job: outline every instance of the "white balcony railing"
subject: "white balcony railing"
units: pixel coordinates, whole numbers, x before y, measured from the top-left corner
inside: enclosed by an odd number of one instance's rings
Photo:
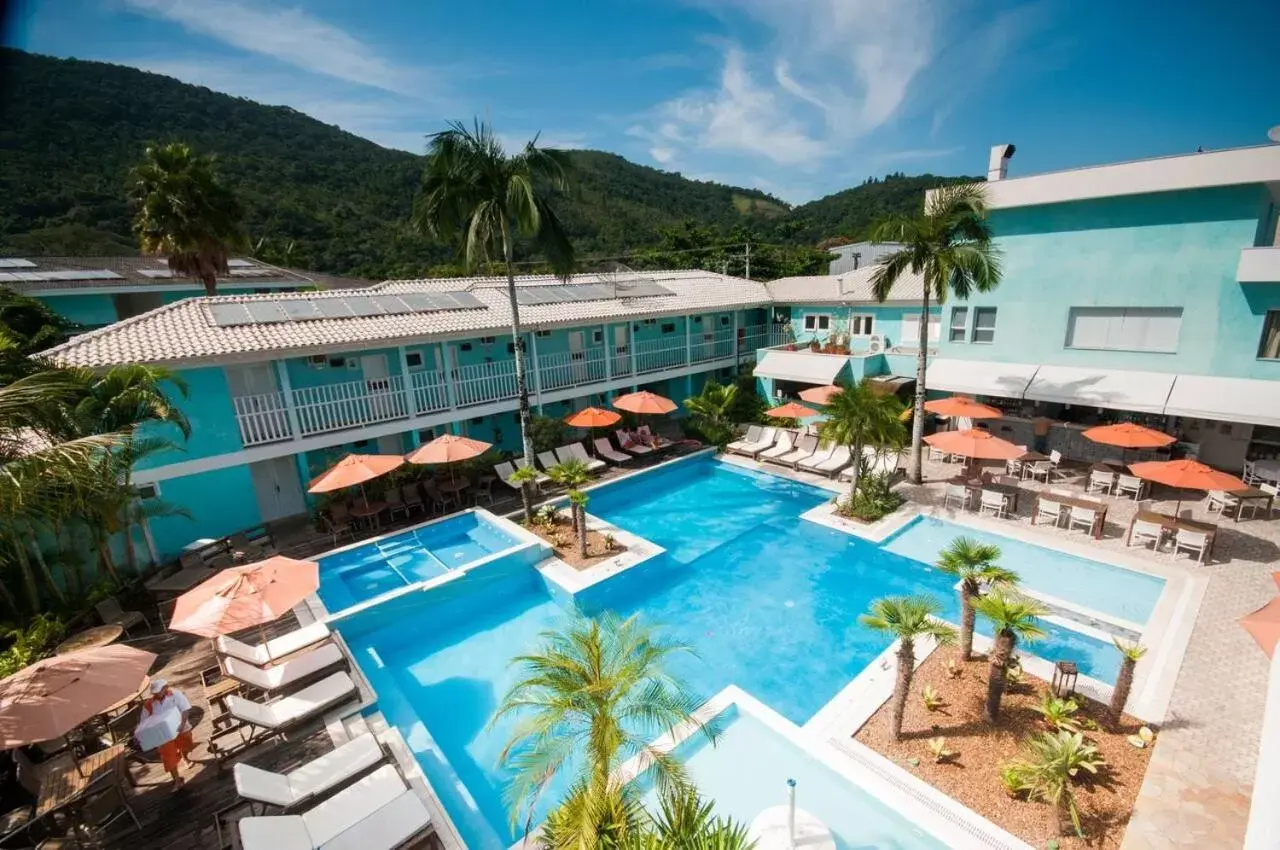
[[[403,376],[360,380],[293,389],[288,398],[284,392],[234,396],[232,400],[242,444],[246,447],[459,408],[467,408],[516,398],[515,360],[504,360],[449,369],[410,372],[407,387]],[[723,327],[690,336],[674,335],[634,343],[634,355],[630,347],[596,346],[579,351],[540,355],[537,375],[528,375],[530,391],[550,392],[691,365],[732,359],[745,362],[754,358],[757,349],[785,342],[781,326],[743,326],[735,336],[734,329]]]

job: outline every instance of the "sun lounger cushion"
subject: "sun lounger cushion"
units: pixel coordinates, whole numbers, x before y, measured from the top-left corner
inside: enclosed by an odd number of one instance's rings
[[[420,798],[411,791],[406,791],[362,821],[333,840],[322,845],[320,850],[380,850],[396,847],[427,828],[430,823],[430,815]]]
[[[830,473],[847,466],[851,460],[851,450],[846,446],[840,446],[832,453],[831,457],[819,463],[815,466],[816,470],[821,472]]]
[[[226,658],[224,665],[227,675],[255,688],[268,691],[277,690],[312,676],[326,669],[344,663],[344,656],[340,648],[334,643],[328,643],[294,656],[283,662],[265,669],[233,658]]]
[[[355,684],[346,672],[338,672],[295,693],[269,704],[260,703],[235,695],[226,696],[226,708],[233,717],[259,727],[276,730],[313,716],[327,708],[355,694]]]
[[[785,431],[780,434],[776,446],[760,453],[758,457],[762,459],[766,459],[779,458],[793,451],[795,447],[794,442],[794,436],[791,432]]]
[[[641,444],[625,431],[619,430],[615,432],[622,450],[636,454],[646,454],[654,451],[651,447]]]
[[[747,430],[743,438],[730,443],[726,447],[727,451],[736,452],[742,449],[750,447],[761,440],[762,427],[758,425],[750,425]]]
[[[816,469],[819,464],[829,459],[836,450],[836,446],[829,445],[820,448],[812,455],[799,461],[797,466],[802,469]]]
[[[607,438],[598,438],[593,441],[598,455],[610,461],[617,463],[621,463],[630,460],[630,456],[619,452],[613,449]]]
[[[591,457],[587,452],[583,445],[579,443],[575,443],[568,446],[564,447],[572,456],[586,464],[589,470],[594,471],[605,468],[606,464],[602,461]]]
[[[237,658],[263,667],[272,661],[312,645],[329,637],[330,631],[323,622],[316,622],[268,641],[264,644],[254,645],[247,644],[228,636],[219,636],[216,641],[216,649],[220,654]]]

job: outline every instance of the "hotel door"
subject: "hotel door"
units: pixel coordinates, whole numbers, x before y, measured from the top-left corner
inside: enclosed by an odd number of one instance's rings
[[[306,504],[297,468],[293,456],[284,456],[248,464],[262,522],[269,522],[277,519],[306,513]]]

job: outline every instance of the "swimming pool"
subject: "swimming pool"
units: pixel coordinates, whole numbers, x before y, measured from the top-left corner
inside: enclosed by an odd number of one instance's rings
[[[507,720],[488,728],[489,719],[515,677],[510,659],[537,646],[539,633],[564,620],[564,604],[575,604],[588,614],[611,609],[625,616],[636,612],[697,652],[673,662],[671,671],[705,699],[734,683],[795,724],[803,725],[889,645],[888,639],[859,626],[857,619],[875,597],[925,592],[937,598],[949,620],[960,616],[952,577],[887,548],[797,517],[831,498],[825,491],[702,457],[594,489],[588,511],[666,548],[667,552],[565,600],[564,593],[552,593],[536,570],[514,571],[482,581],[487,566],[449,584],[448,593],[420,593],[384,614],[385,603],[356,615],[342,631],[379,697],[379,709],[403,734],[470,847],[506,847],[514,840],[502,794],[510,778],[497,759],[513,725]],[[1084,675],[1113,682],[1120,660],[1111,643],[1047,622],[1047,637],[1032,650],[1048,660],[1073,659]],[[548,802],[564,789],[563,784],[548,789]]]
[[[335,612],[394,590],[437,577],[476,561],[511,548],[519,543],[515,536],[495,522],[477,512],[469,511],[342,549],[319,559],[320,573],[319,595],[328,610]]]

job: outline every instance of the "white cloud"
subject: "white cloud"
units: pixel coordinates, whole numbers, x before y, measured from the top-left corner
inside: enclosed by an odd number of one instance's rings
[[[382,56],[376,48],[359,40],[345,31],[298,8],[282,7],[252,0],[125,0],[127,6],[142,14],[175,23],[191,33],[211,38],[241,49],[277,60],[309,72],[405,95],[420,95],[424,76],[415,70],[399,67]]]
[[[649,149],[649,154],[653,160],[660,164],[667,165],[674,159],[676,153],[674,149],[669,147],[654,146]]]

